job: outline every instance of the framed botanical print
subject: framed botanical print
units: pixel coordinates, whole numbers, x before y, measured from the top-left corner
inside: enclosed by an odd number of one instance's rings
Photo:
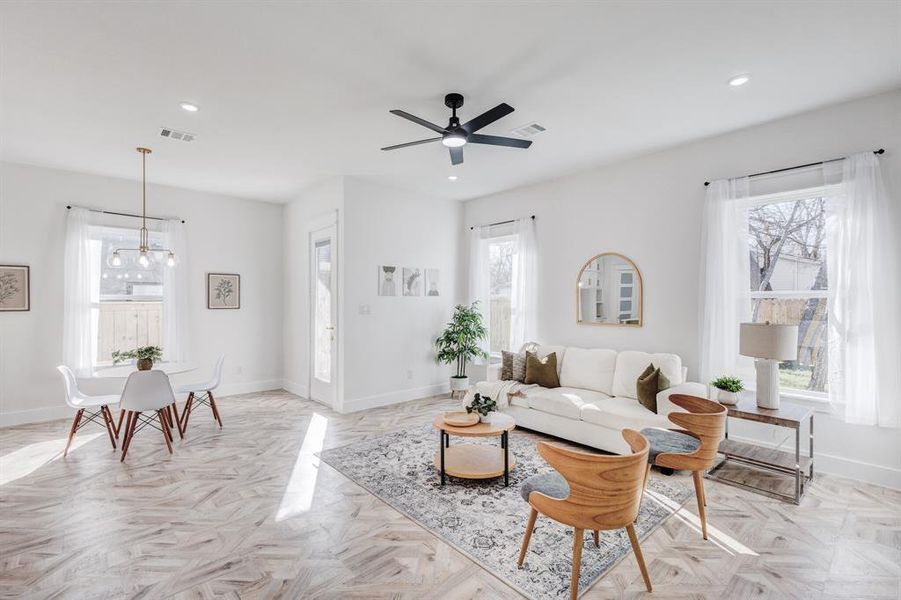
[[[207,273],[207,309],[240,309],[240,274]]]
[[[25,311],[30,311],[30,267],[17,265],[0,265],[0,312]]]

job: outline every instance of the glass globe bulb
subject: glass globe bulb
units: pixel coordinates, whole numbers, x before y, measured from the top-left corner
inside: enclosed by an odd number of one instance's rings
[[[177,259],[174,253],[169,251],[168,256],[166,261],[166,265],[171,268],[171,267],[175,267],[177,263]]]
[[[140,266],[145,268],[150,265],[150,260],[146,252],[142,251],[137,261]]]
[[[115,267],[120,267],[122,264],[122,260],[120,255],[118,251],[114,251],[111,255],[108,262],[110,266]]]

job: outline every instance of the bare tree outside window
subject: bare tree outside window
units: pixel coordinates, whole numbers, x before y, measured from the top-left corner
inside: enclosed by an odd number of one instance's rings
[[[820,196],[805,199],[768,203],[749,209],[749,232],[750,288],[752,300],[752,321],[782,324],[797,324],[799,328],[798,360],[780,363],[780,384],[786,388],[824,393],[827,388],[827,296],[828,284],[826,264],[826,200]]]

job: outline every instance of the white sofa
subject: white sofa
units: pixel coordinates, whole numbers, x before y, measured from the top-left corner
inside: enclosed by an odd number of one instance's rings
[[[614,453],[626,453],[630,451],[620,432],[626,428],[638,430],[647,427],[673,427],[666,415],[681,409],[669,402],[669,396],[676,393],[707,397],[708,390],[705,384],[686,381],[687,371],[678,355],[670,354],[540,345],[537,352],[541,359],[552,352],[556,353],[560,388],[530,387],[510,397],[509,406],[501,410],[513,417],[523,427]],[[637,379],[650,363],[660,368],[672,385],[657,394],[657,413],[647,410],[637,399]],[[495,385],[500,369],[500,365],[492,365],[488,372],[488,381],[475,384],[475,392],[486,393]]]

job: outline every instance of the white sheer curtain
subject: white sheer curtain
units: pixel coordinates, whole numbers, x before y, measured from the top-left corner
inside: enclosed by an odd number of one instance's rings
[[[96,328],[95,303],[99,301],[99,260],[92,260],[92,254],[90,236],[90,212],[83,208],[74,207],[68,210],[66,230],[64,262],[63,329],[63,344],[62,355],[63,363],[69,367],[80,377],[90,376],[95,348]]]
[[[490,282],[489,277],[490,273],[488,261],[488,244],[489,226],[476,226],[471,228],[470,235],[469,266],[469,303],[479,301],[479,309],[482,315],[485,326],[490,330]],[[489,352],[489,340],[485,339],[479,345],[485,352]]]
[[[901,304],[901,287],[898,258],[898,215],[893,213],[883,181],[878,158],[871,152],[865,152],[823,165],[827,185],[837,183],[837,192],[829,196],[827,222],[827,264],[829,284],[829,396],[847,422],[888,427],[901,427],[901,320],[898,315]]]
[[[511,326],[510,347],[515,350],[521,348],[525,342],[534,340],[537,317],[536,305],[537,295],[537,251],[534,219],[530,217],[516,220],[513,225],[516,238],[513,263],[511,303]]]
[[[161,228],[166,237],[166,246],[175,253],[179,264],[173,268],[163,266],[163,320],[162,342],[164,361],[181,362],[186,361],[190,348],[190,339],[189,332],[186,239],[184,224],[179,220],[172,219],[164,221]],[[165,261],[167,257],[161,256],[160,260]]]
[[[750,368],[750,361],[739,356],[739,323],[749,320],[751,314],[750,295],[750,261],[748,247],[748,214],[745,202],[749,194],[749,179],[743,178],[713,181],[707,188],[702,220],[699,320],[701,333],[699,366],[701,381],[706,382],[723,375],[738,375],[740,370]]]

